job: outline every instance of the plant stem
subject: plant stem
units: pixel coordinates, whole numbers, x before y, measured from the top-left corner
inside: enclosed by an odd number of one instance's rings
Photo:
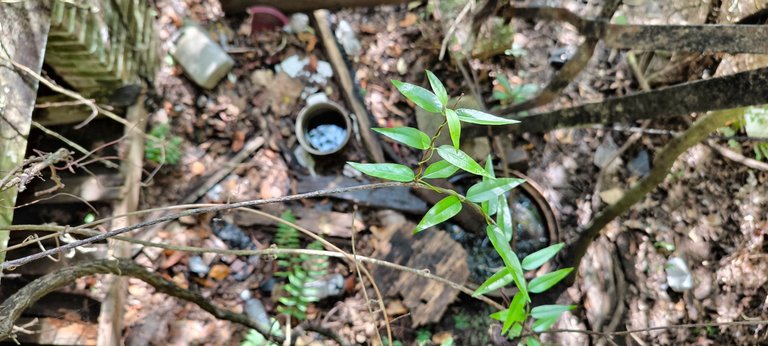
[[[421,160],[418,164],[418,167],[416,177],[418,181],[423,174],[424,165],[430,160],[433,155],[435,148],[435,143],[447,123],[447,117],[438,128],[434,136],[430,140],[430,144],[428,148],[424,153]]]

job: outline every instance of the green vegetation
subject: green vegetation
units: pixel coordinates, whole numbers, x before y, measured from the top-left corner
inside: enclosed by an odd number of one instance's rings
[[[148,135],[152,136],[148,138],[145,145],[145,158],[157,164],[166,164],[175,165],[181,160],[181,147],[182,139],[177,136],[170,136],[170,127],[166,124],[157,124],[152,129]],[[160,141],[156,140],[155,138],[160,139]]]
[[[539,332],[550,329],[564,312],[571,310],[576,306],[550,305],[541,305],[532,308],[530,294],[544,293],[571,273],[574,268],[565,268],[544,274],[527,281],[525,277],[525,271],[534,271],[553,258],[562,248],[564,244],[555,244],[531,254],[520,260],[510,246],[513,230],[506,193],[524,182],[521,178],[495,178],[491,156],[486,159],[485,166],[481,165],[460,149],[461,123],[485,125],[511,125],[518,121],[499,117],[478,110],[461,108],[453,110],[448,103],[449,97],[441,81],[430,70],[426,72],[432,91],[419,86],[395,80],[391,81],[401,94],[421,108],[443,118],[442,123],[432,137],[417,129],[405,127],[375,130],[379,133],[403,144],[423,151],[422,159],[415,170],[403,165],[390,163],[370,164],[349,162],[349,165],[367,175],[396,182],[411,182],[447,195],[429,209],[412,232],[418,233],[451,219],[465,207],[473,208],[481,212],[487,225],[486,232],[495,250],[501,257],[505,265],[474,292],[475,297],[514,284],[518,290],[507,309],[493,313],[490,317],[503,322],[502,333],[512,338],[520,336],[524,329]],[[446,178],[461,170],[482,177],[481,181],[470,187],[465,197],[455,191],[439,188],[429,183],[427,179]],[[435,146],[436,139],[445,128],[449,132],[452,145]],[[529,345],[538,345],[538,339],[529,337],[524,341]],[[425,167],[427,163],[436,154],[442,159]],[[518,94],[523,91],[514,91],[506,82],[509,94]]]

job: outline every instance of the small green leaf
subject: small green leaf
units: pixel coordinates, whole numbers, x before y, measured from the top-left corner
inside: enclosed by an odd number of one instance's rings
[[[512,92],[513,91],[508,79],[507,79],[505,75],[501,74],[497,74],[496,78],[495,78],[503,88],[507,94],[511,94]]]
[[[431,164],[425,169],[424,173],[423,178],[432,179],[436,179],[447,178],[454,174],[459,168],[444,160],[441,160]]]
[[[503,324],[502,333],[503,334],[516,322],[523,322],[525,319],[525,302],[522,294],[515,294],[513,299],[508,310],[507,317]]]
[[[543,332],[551,328],[552,325],[557,322],[558,318],[548,318],[544,319],[539,319],[534,321],[532,328],[534,332]]]
[[[512,220],[511,213],[506,195],[502,194],[503,195],[498,196],[497,205],[497,217],[496,222],[503,232],[507,241],[511,241],[513,234],[513,224]]]
[[[461,211],[462,205],[458,197],[454,196],[449,196],[444,198],[437,203],[430,209],[427,212],[416,227],[413,232],[416,233],[441,223],[449,219],[457,214]]]
[[[558,243],[539,250],[525,257],[522,262],[522,265],[525,270],[533,270],[538,268],[552,258],[561,250],[565,243]]]
[[[443,159],[456,166],[470,173],[482,176],[489,176],[482,167],[464,152],[449,145],[444,145],[437,148],[437,152]]]
[[[508,267],[503,267],[488,279],[481,285],[476,289],[472,296],[475,297],[491,292],[506,286],[514,281],[513,276],[511,272]]]
[[[523,327],[522,326],[520,323],[514,323],[508,335],[511,338],[515,338],[521,335]]]
[[[533,337],[526,337],[525,342],[526,342],[526,346],[541,346],[541,344],[538,340]]]
[[[528,286],[529,291],[535,293],[542,293],[556,284],[572,272],[574,268],[565,268],[535,278],[531,280]]]
[[[446,90],[444,86],[440,80],[430,71],[426,69],[426,73],[433,91],[443,106],[447,106],[448,102],[448,95]]]
[[[84,223],[90,223],[94,221],[95,219],[95,218],[94,214],[90,213],[87,213],[84,217]]]
[[[572,310],[576,308],[576,305],[541,305],[534,307],[531,311],[531,316],[537,319],[542,319],[553,318],[558,319],[564,312]]]
[[[352,167],[361,172],[371,176],[394,181],[403,182],[409,182],[414,180],[415,176],[412,170],[408,167],[403,165],[387,163],[369,164],[356,163],[352,162],[346,162]]]
[[[463,122],[478,124],[483,125],[506,125],[520,123],[516,120],[503,118],[490,114],[481,111],[470,109],[465,109],[457,109],[456,111],[460,120]]]
[[[417,149],[425,150],[429,148],[430,144],[430,137],[423,132],[415,128],[409,127],[399,127],[395,128],[373,128],[372,130],[396,141]]]
[[[451,139],[455,149],[459,149],[460,144],[460,140],[461,124],[458,117],[457,113],[452,109],[446,109],[445,113],[450,134]]]
[[[505,241],[502,231],[496,226],[492,225],[488,225],[486,229],[487,234],[494,248],[500,256],[512,274],[516,286],[522,294],[526,301],[530,301],[523,271],[519,260],[517,256],[511,248],[509,242]]]
[[[497,178],[481,182],[474,185],[467,190],[466,198],[471,201],[477,203],[497,198],[513,188],[525,182],[525,179],[513,178]]]
[[[400,93],[404,95],[408,99],[413,102],[418,106],[427,111],[433,113],[441,113],[443,105],[435,94],[419,86],[395,80],[391,80],[392,84],[396,86]]]

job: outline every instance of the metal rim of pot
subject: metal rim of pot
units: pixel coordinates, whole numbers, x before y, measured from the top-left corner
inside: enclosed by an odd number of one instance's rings
[[[346,111],[337,103],[330,101],[319,101],[305,106],[298,114],[295,124],[295,131],[298,142],[306,151],[313,155],[322,156],[334,154],[342,150],[348,143],[351,136],[352,125]],[[323,114],[323,111],[330,111],[338,115],[342,121],[345,132],[344,138],[337,148],[331,151],[321,151],[313,147],[307,140],[306,136],[308,131],[307,127],[312,120],[317,116]]]

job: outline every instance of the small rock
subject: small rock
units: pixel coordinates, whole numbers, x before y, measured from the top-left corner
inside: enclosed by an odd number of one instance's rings
[[[641,150],[635,158],[630,161],[627,167],[629,171],[632,176],[642,177],[648,174],[650,170],[650,160],[648,152],[645,150]]]
[[[612,205],[619,201],[624,195],[624,191],[620,188],[613,188],[608,190],[602,191],[599,195],[602,201],[610,205]]]
[[[238,249],[252,249],[254,245],[249,236],[241,229],[235,225],[227,222],[220,218],[214,218],[212,221],[212,229],[214,234],[226,244],[229,248]]]
[[[695,298],[700,301],[705,299],[711,295],[713,291],[713,283],[712,276],[705,270],[697,270],[695,274],[697,284],[693,292]]]
[[[209,271],[210,267],[204,263],[202,257],[198,256],[189,257],[188,262],[189,270],[192,272],[197,274],[201,276],[205,276]]]
[[[609,134],[602,142],[598,147],[595,152],[593,159],[593,163],[598,167],[602,169],[608,164],[608,160],[618,148],[612,137]],[[615,162],[618,158],[614,160]]]
[[[689,269],[685,261],[678,257],[672,257],[667,262],[665,266],[665,271],[667,275],[667,284],[674,292],[683,292],[692,288],[693,286],[693,279]]]

